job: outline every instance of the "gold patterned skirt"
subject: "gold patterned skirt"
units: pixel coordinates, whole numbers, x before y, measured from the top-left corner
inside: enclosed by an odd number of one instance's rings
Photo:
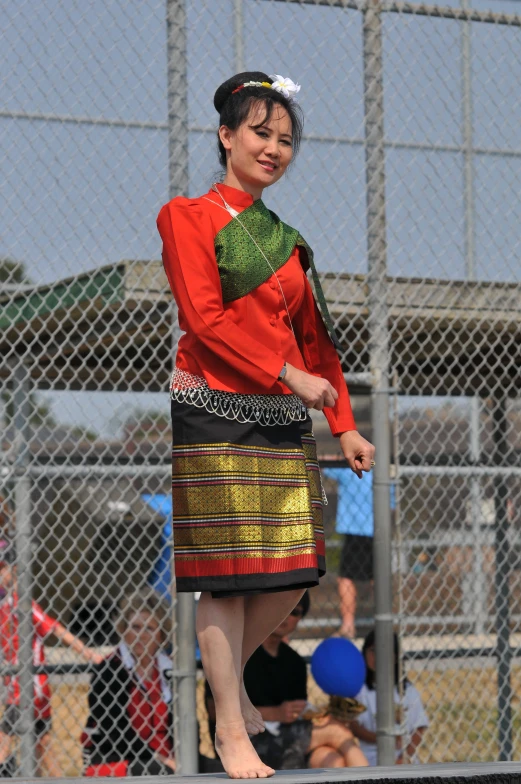
[[[171,405],[173,437],[172,462],[173,523],[176,584],[177,591],[210,591],[214,597],[222,597],[314,587],[325,572],[325,547],[322,517],[323,495],[315,444],[310,420],[270,426],[252,422],[242,423],[215,415],[195,406],[173,400]]]

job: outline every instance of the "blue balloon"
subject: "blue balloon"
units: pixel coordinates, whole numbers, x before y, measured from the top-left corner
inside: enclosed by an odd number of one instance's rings
[[[363,656],[353,643],[344,638],[329,638],[320,643],[312,655],[311,664],[312,675],[321,689],[328,694],[344,697],[356,697],[365,681],[366,673],[366,668]]]

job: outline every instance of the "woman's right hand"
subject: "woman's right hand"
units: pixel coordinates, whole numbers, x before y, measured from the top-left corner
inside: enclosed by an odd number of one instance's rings
[[[288,363],[286,363],[287,372],[284,378],[283,383],[296,395],[301,399],[305,406],[309,409],[323,410],[324,407],[333,407],[338,397],[338,393],[330,383],[326,379],[312,375],[295,367]]]

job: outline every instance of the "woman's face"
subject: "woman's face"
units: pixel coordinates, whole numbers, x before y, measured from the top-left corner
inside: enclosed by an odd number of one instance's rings
[[[139,660],[147,657],[154,658],[161,646],[161,634],[159,625],[156,619],[149,612],[144,610],[130,617],[128,625],[122,636],[123,640],[130,650],[135,659]]]
[[[375,649],[374,644],[365,649],[365,659],[367,667],[370,670],[375,671],[376,658],[375,657]]]
[[[271,185],[279,180],[287,169],[292,157],[292,125],[291,120],[285,108],[278,104],[274,106],[271,118],[259,127],[254,127],[263,121],[266,112],[264,102],[253,104],[247,119],[234,132],[222,125],[219,131],[220,138],[227,152],[227,175],[243,184],[260,190]]]

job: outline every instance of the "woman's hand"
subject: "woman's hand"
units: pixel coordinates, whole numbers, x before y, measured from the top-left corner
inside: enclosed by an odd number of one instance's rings
[[[286,362],[287,371],[283,382],[293,393],[299,397],[307,408],[321,410],[325,407],[333,407],[338,397],[338,394],[330,382],[323,378],[312,375],[295,367]]]
[[[352,471],[360,478],[362,478],[362,472],[370,472],[374,459],[375,451],[375,447],[358,433],[356,430],[343,432],[339,438],[342,451],[347,462]]]

